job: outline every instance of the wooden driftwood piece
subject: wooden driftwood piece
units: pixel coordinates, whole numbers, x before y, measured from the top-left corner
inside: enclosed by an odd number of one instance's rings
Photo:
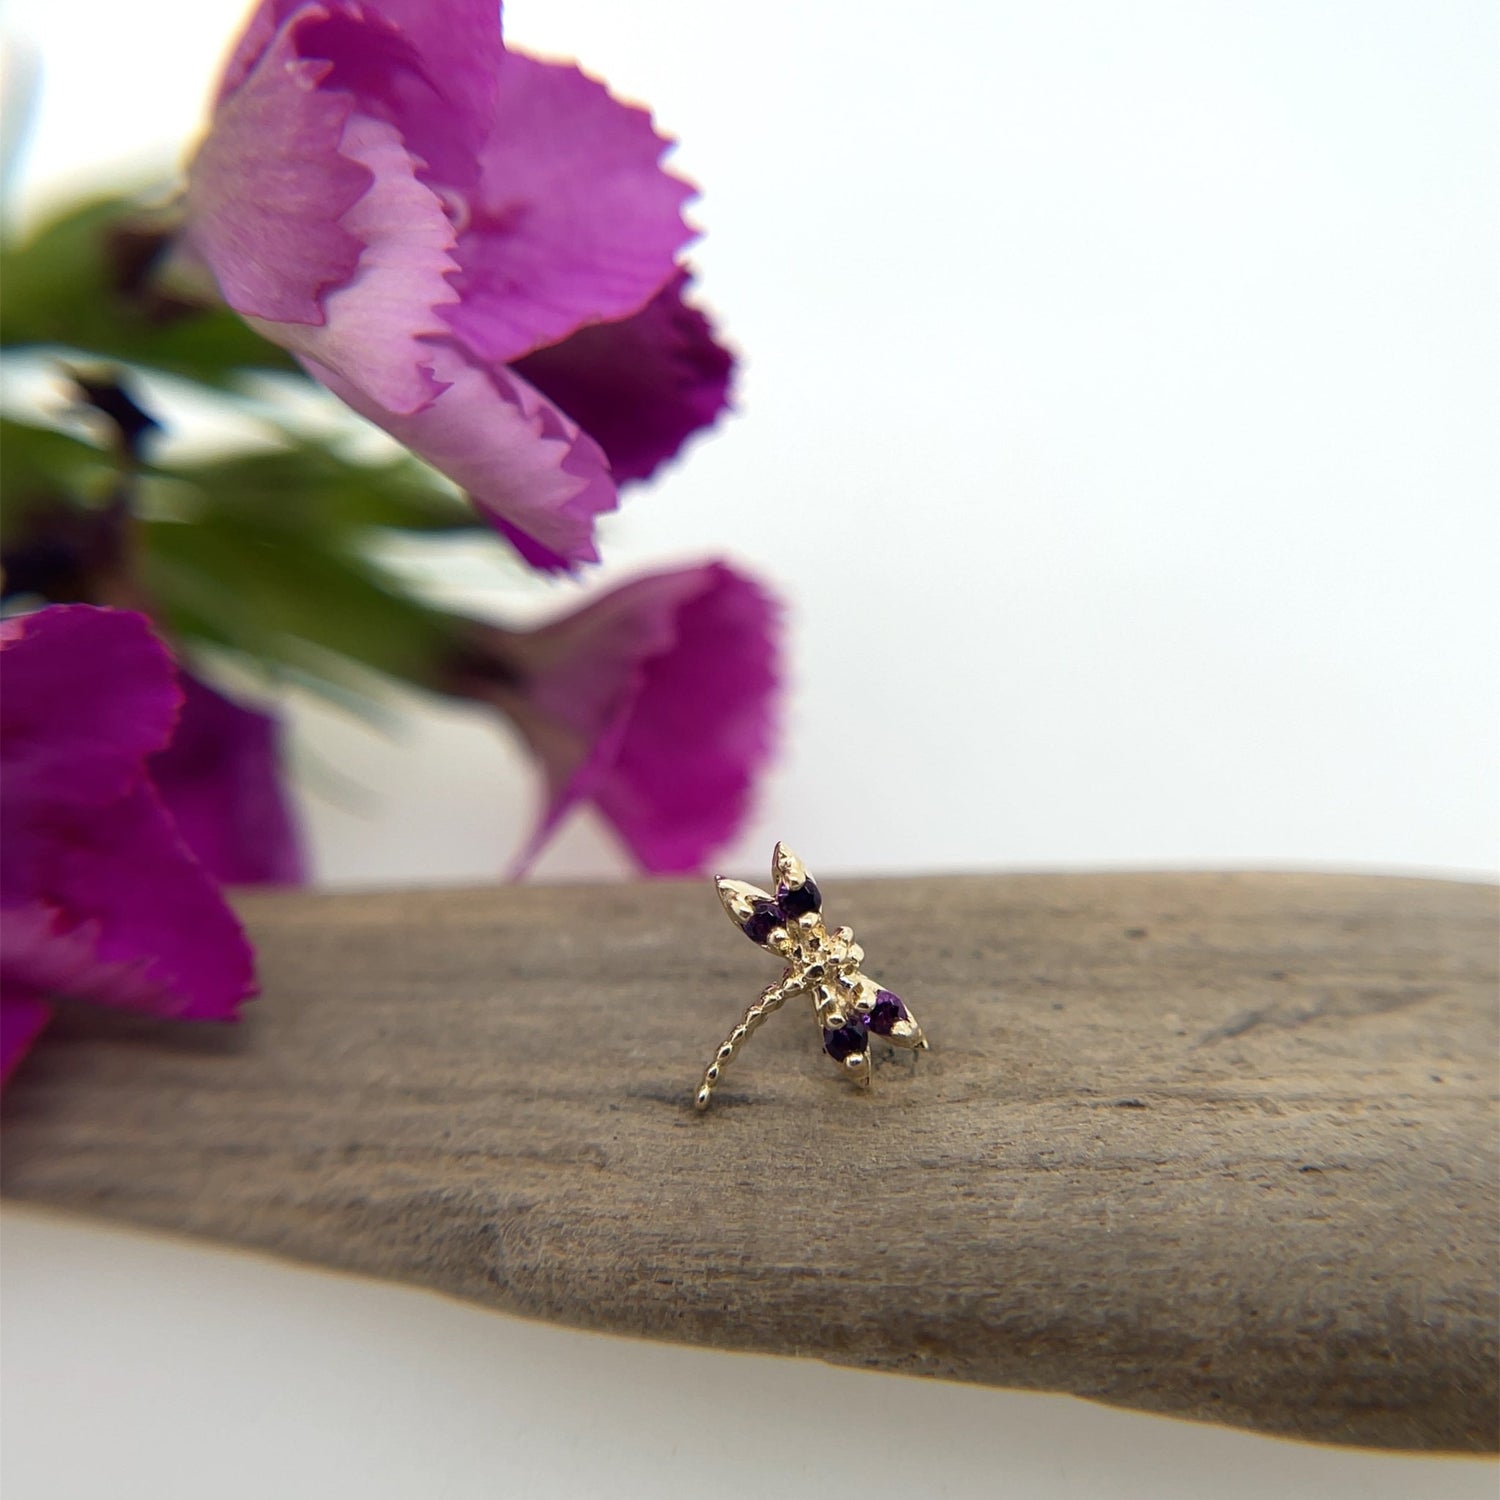
[[[519,1314],[625,1333],[1045,1390],[1308,1438],[1416,1449],[1493,1449],[1497,1419],[1496,898],[1488,887],[1325,875],[1053,875],[824,883],[830,919],[853,924],[876,974],[917,1008],[934,1050],[879,1065],[869,1094],[855,1092],[824,1055],[802,1003],[771,1019],[727,1073],[707,1114],[691,1107],[704,1062],[776,966],[727,925],[708,883],[364,895],[257,894],[240,902],[260,952],[265,993],[238,1028],[196,1028],[81,1015],[60,1020],[21,1069],[6,1099],[5,1190],[23,1198],[427,1285]]]

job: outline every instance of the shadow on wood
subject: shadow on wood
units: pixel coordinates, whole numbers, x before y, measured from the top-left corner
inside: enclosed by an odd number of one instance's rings
[[[770,1021],[728,1073],[706,1115],[690,1104],[705,1061],[776,967],[727,927],[708,883],[325,896],[255,894],[239,902],[260,950],[264,993],[238,1028],[195,1028],[80,1015],[53,1027],[6,1096],[5,1190],[14,1196],[430,1286],[510,1311],[610,1331],[1036,1389],[1319,1440],[1422,1449],[1492,1450],[1497,1416],[1496,897],[1490,888],[1432,881],[1281,875],[1091,875],[830,882],[830,917],[853,924],[878,976],[917,1007],[934,1051],[879,1066],[869,1095],[848,1088],[798,1002]]]

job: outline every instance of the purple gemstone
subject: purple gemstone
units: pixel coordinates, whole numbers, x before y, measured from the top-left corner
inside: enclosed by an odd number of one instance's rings
[[[786,921],[794,921],[803,914],[821,910],[821,895],[816,883],[808,877],[800,888],[780,887],[778,891],[778,906]]]
[[[866,1040],[860,1028],[854,1025],[847,1025],[838,1029],[826,1031],[823,1038],[824,1050],[836,1061],[842,1063],[847,1057],[866,1051]]]
[[[888,1035],[900,1021],[909,1019],[909,1013],[901,1000],[890,991],[879,989],[876,993],[876,1002],[864,1018],[864,1023],[870,1031],[880,1035]]]
[[[742,924],[742,931],[755,943],[763,945],[774,930],[784,925],[784,919],[776,903],[767,899],[754,901],[752,914]]]

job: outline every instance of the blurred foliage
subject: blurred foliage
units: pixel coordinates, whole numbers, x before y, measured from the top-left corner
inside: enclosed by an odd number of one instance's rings
[[[59,430],[35,427],[0,416],[0,538],[10,535],[23,512],[62,496],[75,505],[101,499],[112,489],[119,472],[110,455],[96,446]]]
[[[312,443],[187,463],[146,463],[126,471],[101,448],[64,433],[7,419],[0,426],[0,547],[12,557],[38,545],[88,550],[89,524],[113,524],[106,511],[124,481],[131,487],[136,578],[169,634],[186,644],[229,648],[276,675],[284,671],[344,702],[371,689],[357,668],[431,687],[435,665],[458,626],[444,612],[416,597],[372,555],[381,534],[396,530],[428,534],[473,526],[473,516],[460,498],[437,485],[415,461],[403,458],[377,465],[356,464]]]
[[[280,532],[302,531],[310,537],[322,532],[382,528],[419,532],[446,532],[476,528],[475,512],[451,486],[420,462],[404,454],[382,463],[354,462],[321,444],[287,436],[282,447],[265,451],[231,453],[192,464],[156,464],[150,472],[196,488],[209,520],[221,511],[238,510],[257,513]]]
[[[276,428],[277,446],[183,462],[156,455],[165,446],[150,432],[141,444],[100,418],[135,405],[127,395],[113,408],[96,394],[112,380],[131,392],[131,369],[172,375],[226,399],[242,393],[247,377],[270,371],[289,373],[308,391],[326,395],[294,363],[226,308],[186,302],[159,274],[169,250],[167,214],[144,215],[135,199],[108,196],[70,207],[23,240],[0,247],[0,342],[7,351],[58,351],[62,371],[86,364],[97,443],[38,422],[0,421],[0,541],[7,563],[7,590],[33,589],[46,598],[145,598],[165,630],[185,648],[227,649],[275,677],[292,677],[347,706],[369,708],[382,676],[430,687],[462,623],[425,600],[377,558],[381,542],[395,536],[487,530],[447,480],[407,454],[368,464],[345,457],[333,443]]]
[[[371,557],[373,536],[383,527],[428,532],[473,524],[461,499],[421,485],[416,464],[406,460],[378,466],[355,465],[311,445],[262,454],[235,455],[194,465],[161,465],[142,476],[145,582],[174,634],[238,650],[262,662],[286,665],[320,680],[337,667],[333,656],[418,684],[430,685],[435,664],[452,630],[445,614],[405,591],[400,580]]]
[[[12,348],[34,345],[57,345],[106,359],[141,365],[219,389],[232,389],[247,371],[266,369],[301,374],[291,357],[259,336],[227,307],[197,307],[156,289],[150,277],[166,247],[166,229],[144,221],[136,200],[112,197],[93,200],[65,211],[19,243],[0,247],[0,345]]]

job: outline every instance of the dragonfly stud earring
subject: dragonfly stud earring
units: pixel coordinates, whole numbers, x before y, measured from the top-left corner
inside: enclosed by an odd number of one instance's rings
[[[830,932],[823,921],[821,891],[798,858],[778,842],[772,860],[774,895],[746,883],[720,877],[715,882],[720,901],[730,918],[753,942],[782,959],[786,967],[780,980],[767,987],[718,1049],[694,1098],[697,1109],[706,1109],[723,1070],[766,1017],[800,994],[810,999],[825,1051],[859,1087],[868,1088],[871,1079],[870,1046],[875,1038],[906,1049],[928,1048],[921,1028],[902,1001],[862,972],[864,954],[847,925]]]

